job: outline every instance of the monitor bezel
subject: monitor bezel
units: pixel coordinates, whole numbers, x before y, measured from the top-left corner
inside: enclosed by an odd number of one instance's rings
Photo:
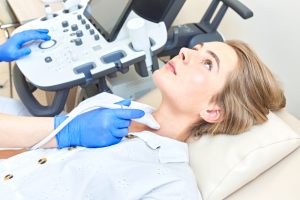
[[[123,25],[129,14],[132,10],[133,0],[128,0],[128,2],[125,8],[118,19],[116,23],[112,29],[110,33],[106,30],[105,31],[104,27],[99,24],[97,20],[93,17],[91,13],[88,12],[88,9],[92,1],[93,0],[90,0],[83,13],[84,15],[95,27],[108,42],[111,42],[115,40],[119,32]]]

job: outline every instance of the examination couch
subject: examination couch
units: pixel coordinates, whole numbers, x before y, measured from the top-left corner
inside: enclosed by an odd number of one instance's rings
[[[231,180],[224,181],[223,188],[218,191],[216,189],[208,195],[207,189],[208,191],[212,186],[203,185],[198,185],[203,197],[203,200],[217,200],[221,199],[232,200],[300,200],[300,152],[299,146],[300,126],[300,121],[295,117],[286,111],[284,110],[274,114],[279,117],[278,119],[280,120],[291,128],[295,135],[287,139],[287,141],[292,141],[287,145],[292,147],[280,157],[273,161],[276,163],[269,164],[272,166],[266,166],[258,171],[252,177],[247,175],[252,173],[252,169],[264,161],[263,158],[258,158],[258,155],[254,156],[254,162],[250,163],[251,159],[245,162],[251,167],[246,170],[242,168],[240,177],[231,177]],[[159,104],[161,97],[158,90],[153,90],[138,101],[151,105],[155,107]],[[190,157],[190,161],[194,172],[211,168],[206,172],[211,173],[212,179],[216,178],[215,174],[223,170],[224,166],[220,165],[203,167],[202,165],[197,167],[201,169],[196,169],[192,162],[194,158]],[[277,155],[274,151],[279,152],[286,147],[279,146],[280,149],[271,149],[271,153],[269,151],[264,159],[268,159],[273,156],[271,155],[273,150],[277,157]],[[271,125],[267,129],[271,132],[275,132],[280,129],[278,123],[274,124],[268,124]],[[242,184],[236,184],[229,189],[225,188],[229,185],[233,182],[238,182],[241,177],[247,177]],[[202,184],[204,178],[209,179],[210,177],[203,177],[203,174],[200,175],[196,173],[197,181]],[[278,134],[282,134],[287,127],[285,125]],[[213,180],[206,181],[204,184],[212,184]],[[210,152],[204,152],[203,155],[211,156]],[[214,160],[217,156],[209,158],[209,160]],[[195,151],[195,148],[190,148],[191,151]],[[213,194],[213,192],[219,192],[219,194]],[[212,141],[210,147],[214,144]],[[205,165],[207,161],[201,164]],[[262,154],[265,152],[261,152],[258,154]],[[217,184],[222,185],[222,182]]]

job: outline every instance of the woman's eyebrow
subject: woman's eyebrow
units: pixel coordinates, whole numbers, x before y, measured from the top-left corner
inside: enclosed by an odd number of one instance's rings
[[[216,55],[213,51],[207,50],[206,52],[212,56],[215,60],[217,64],[218,70],[219,71],[220,60],[218,56],[217,57],[217,53]]]

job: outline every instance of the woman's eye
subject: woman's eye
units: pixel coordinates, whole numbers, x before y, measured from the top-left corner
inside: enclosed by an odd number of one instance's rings
[[[213,65],[211,60],[205,59],[207,60],[202,61],[202,63],[204,66],[205,67],[210,71],[212,70]]]

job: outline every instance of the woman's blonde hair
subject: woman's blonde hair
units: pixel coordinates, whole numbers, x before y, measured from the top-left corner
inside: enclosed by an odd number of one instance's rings
[[[223,90],[212,98],[211,100],[217,103],[220,107],[223,120],[217,123],[209,123],[205,121],[201,121],[193,126],[191,129],[193,136],[200,136],[204,134],[218,134],[222,133],[235,135],[245,131],[254,125],[261,124],[267,120],[267,114],[271,111],[275,111],[279,110],[285,106],[286,102],[284,94],[281,88],[272,73],[262,61],[258,57],[255,53],[246,43],[235,40],[229,40],[224,42],[234,49],[238,57],[238,65],[236,69],[229,74]]]

